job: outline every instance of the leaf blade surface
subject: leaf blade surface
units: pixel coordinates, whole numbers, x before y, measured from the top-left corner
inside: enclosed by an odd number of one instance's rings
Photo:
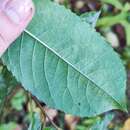
[[[51,2],[44,0],[39,1],[35,1],[36,5],[36,15],[27,29],[15,42],[8,50],[3,57],[4,62],[22,84],[28,90],[33,94],[40,100],[44,101],[48,105],[51,107],[65,111],[65,112],[84,117],[85,116],[93,116],[104,112],[113,109],[125,109],[125,92],[126,76],[124,68],[118,56],[102,37],[88,24],[82,21],[81,18],[72,13],[68,10],[63,7]],[[96,108],[98,105],[98,109]]]

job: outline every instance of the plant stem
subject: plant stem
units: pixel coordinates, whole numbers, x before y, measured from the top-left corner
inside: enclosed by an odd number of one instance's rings
[[[118,23],[120,23],[125,19],[127,19],[128,15],[128,13],[123,12],[115,16],[107,16],[99,19],[97,23],[97,27],[109,27],[114,25]]]
[[[63,130],[55,124],[51,119],[47,113],[46,113],[44,109],[41,105],[36,97],[32,96],[33,99],[37,105],[40,109],[43,115],[45,115],[54,127],[58,130]]]

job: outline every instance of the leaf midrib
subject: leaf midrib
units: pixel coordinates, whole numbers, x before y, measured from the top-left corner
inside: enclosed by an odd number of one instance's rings
[[[77,68],[65,59],[61,56],[54,50],[52,49],[46,44],[42,41],[29,31],[25,29],[24,32],[30,36],[34,39],[38,41],[39,42],[49,50],[55,54],[57,56],[63,60],[63,61],[69,65],[83,76],[89,80],[92,82],[90,83],[92,83],[101,90],[105,93],[116,102],[121,109],[124,109],[124,107],[112,96],[108,93],[102,88],[100,88],[92,79],[88,79],[90,78],[88,77],[84,74]]]

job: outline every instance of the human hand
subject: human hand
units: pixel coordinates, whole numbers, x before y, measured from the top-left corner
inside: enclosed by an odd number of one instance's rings
[[[0,0],[0,56],[4,53],[9,46],[21,33],[26,27],[31,20],[33,16],[34,12],[34,6],[32,0]]]

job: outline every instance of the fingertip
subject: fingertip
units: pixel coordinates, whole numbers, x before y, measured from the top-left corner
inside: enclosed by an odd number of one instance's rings
[[[34,10],[34,5],[32,1],[33,0],[11,0],[7,1],[7,3],[3,6],[5,6],[4,10],[3,10],[5,14],[12,23],[16,24],[20,24],[26,20],[27,20],[33,16]]]
[[[35,8],[33,3],[32,0],[2,0],[0,3],[0,36],[0,56],[2,55],[9,46],[22,32],[27,26],[32,19],[33,16],[35,12]],[[2,5],[3,3],[3,7]],[[2,39],[1,37],[2,35]],[[4,42],[3,40],[4,38]],[[2,2],[3,1],[5,2]]]

